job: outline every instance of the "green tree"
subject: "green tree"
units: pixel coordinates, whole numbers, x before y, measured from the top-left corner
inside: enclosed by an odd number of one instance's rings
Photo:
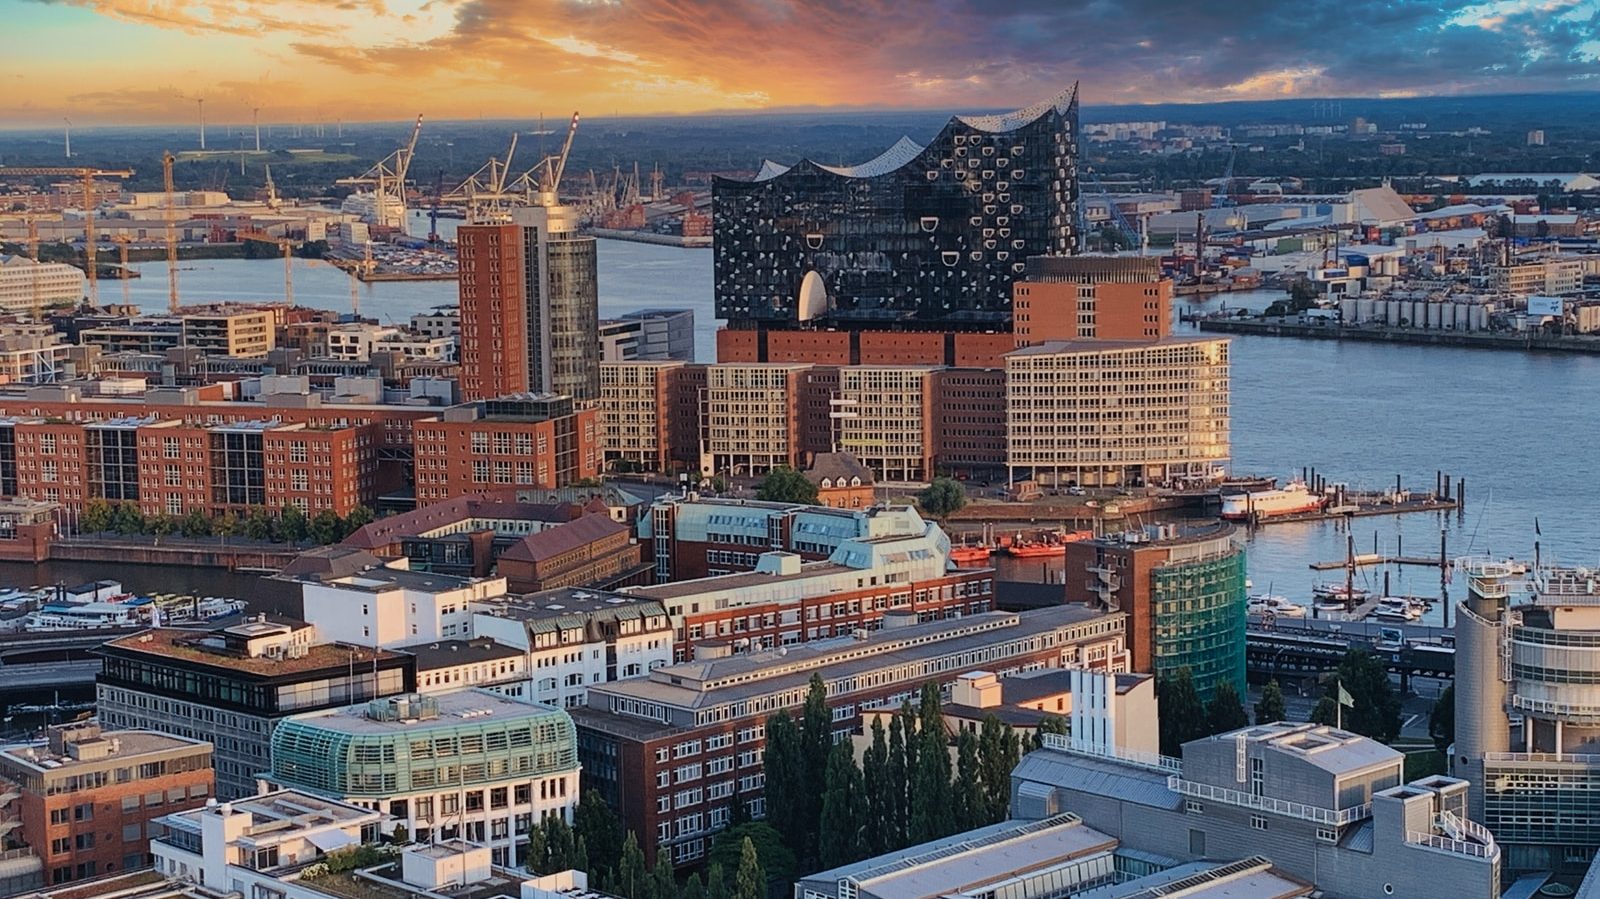
[[[979,758],[978,737],[972,729],[962,729],[957,741],[958,748],[952,812],[955,830],[960,831],[969,830],[990,823],[990,805],[982,781],[982,770]]]
[[[907,699],[903,704],[898,716],[902,724],[904,737],[904,793],[901,800],[902,823],[901,846],[916,842],[912,834],[911,824],[914,813],[914,801],[919,773],[919,761],[922,745],[918,712]]]
[[[799,870],[791,847],[786,844],[778,830],[765,821],[755,821],[738,827],[725,829],[713,841],[707,862],[720,864],[725,870],[737,871],[742,858],[743,845],[749,841],[755,848],[759,863],[770,879],[777,882],[792,882]]]
[[[634,833],[629,830],[624,841],[613,884],[614,892],[624,899],[650,899],[650,874],[646,865],[645,857]]]
[[[914,844],[936,839],[954,832],[953,803],[949,752],[942,717],[938,686],[930,682],[923,686],[918,738],[917,762],[909,825],[909,842]]]
[[[343,536],[347,536],[352,533],[375,520],[375,514],[373,510],[363,505],[352,510],[343,520]]]
[[[146,529],[157,538],[158,545],[161,538],[167,536],[178,530],[179,522],[170,515],[162,513],[148,518],[145,522]]]
[[[278,521],[277,533],[280,538],[291,543],[298,543],[306,540],[309,533],[309,524],[305,515],[298,507],[291,505],[285,505],[281,510]]]
[[[863,751],[862,769],[863,781],[867,796],[866,811],[866,821],[871,823],[866,827],[863,835],[867,854],[873,856],[883,853],[891,847],[887,842],[889,820],[893,813],[893,803],[889,793],[888,764],[888,745],[886,731],[880,718],[874,716],[871,727],[872,743]]]
[[[187,537],[203,537],[210,536],[212,532],[212,522],[200,508],[193,508],[179,521],[179,526],[183,535]]]
[[[785,709],[768,719],[762,765],[766,775],[765,790],[768,819],[779,829],[786,844],[804,858],[807,836],[815,828],[816,818],[810,816],[811,804],[810,795],[815,793],[815,781],[809,781],[801,731]],[[737,859],[728,859],[730,870],[737,864]]]
[[[706,899],[729,899],[725,875],[723,866],[718,862],[712,862],[707,868]]]
[[[1197,692],[1189,668],[1182,668],[1176,674],[1162,677],[1157,681],[1157,695],[1161,754],[1180,757],[1182,744],[1204,736],[1207,724],[1206,709]]]
[[[908,813],[909,783],[909,773],[903,714],[895,713],[891,717],[888,729],[888,750],[885,762],[885,783],[883,794],[887,813],[882,822],[884,846],[887,850],[904,846]]]
[[[253,508],[243,523],[242,530],[246,537],[256,540],[271,540],[274,535],[274,523],[268,512],[262,507]]]
[[[819,489],[803,473],[791,468],[781,466],[771,469],[759,484],[756,495],[757,500],[805,504],[816,504]]]
[[[1429,722],[1429,733],[1437,749],[1442,752],[1446,752],[1455,740],[1455,710],[1454,687],[1453,682],[1441,694],[1430,713]]]
[[[804,804],[799,807],[808,825],[807,835],[801,845],[791,844],[805,867],[818,859],[818,831],[822,799],[819,789],[826,782],[827,772],[834,746],[832,717],[827,705],[826,688],[820,673],[813,673],[809,681],[807,694],[799,723],[804,770],[805,786],[802,792]]]
[[[229,510],[213,520],[211,524],[212,533],[220,537],[227,538],[233,536],[241,531],[243,524],[240,519],[233,511]]]
[[[917,501],[923,511],[941,520],[958,511],[966,505],[967,499],[963,486],[956,480],[946,477],[938,477],[933,480],[928,487],[917,494]]]
[[[1034,734],[1033,748],[1037,749],[1043,746],[1043,735],[1048,734],[1063,736],[1069,736],[1069,727],[1066,719],[1058,715],[1048,715],[1040,720]]]
[[[593,874],[603,874],[607,876],[597,879],[609,879],[610,872],[615,871],[621,855],[624,839],[621,827],[614,812],[597,790],[591,788],[584,792],[574,811],[574,830],[588,858],[588,864],[581,868]]]
[[[678,889],[670,856],[670,852],[663,850],[658,850],[656,864],[650,874],[650,893],[651,899],[678,899]]]
[[[819,818],[818,831],[819,835],[818,860],[820,868],[829,869],[861,858],[866,829],[870,830],[867,796],[863,775],[855,760],[851,742],[847,740],[835,744],[829,757]]]
[[[340,539],[341,522],[338,516],[330,510],[324,509],[311,519],[307,526],[307,534],[312,541],[319,545],[329,545]]]
[[[1343,729],[1387,743],[1398,737],[1401,725],[1401,698],[1389,679],[1382,661],[1375,655],[1352,648],[1347,652],[1313,713],[1313,721],[1323,724],[1342,723]],[[1342,687],[1354,702],[1340,713],[1337,703],[1338,691]]]
[[[763,869],[752,841],[746,836],[741,845],[740,860],[735,874],[733,888],[730,899],[767,899],[767,874]]]
[[[1263,689],[1261,697],[1255,706],[1255,724],[1260,725],[1287,720],[1287,711],[1284,696],[1280,686],[1275,678],[1267,683]]]
[[[546,842],[546,832],[541,823],[530,827],[528,834],[529,840],[525,852],[524,866],[535,874],[541,876],[551,873],[548,864],[548,848]]]
[[[103,499],[95,498],[86,504],[78,520],[78,530],[83,533],[102,533],[112,530],[114,523],[114,510],[110,503]]]
[[[686,879],[680,892],[680,899],[708,899],[705,887],[698,872],[694,872]]]
[[[1248,726],[1249,720],[1236,689],[1231,681],[1222,681],[1216,688],[1211,699],[1206,708],[1207,730],[1210,735],[1224,733]]]
[[[1010,775],[1019,760],[1017,737],[1010,727],[1002,723],[997,716],[990,714],[984,718],[979,731],[979,757],[982,768],[982,781],[988,805],[988,821],[997,822],[1006,818],[1010,803]]]
[[[136,505],[124,502],[116,504],[113,514],[113,529],[119,534],[125,536],[133,536],[145,533],[148,528],[145,518]]]

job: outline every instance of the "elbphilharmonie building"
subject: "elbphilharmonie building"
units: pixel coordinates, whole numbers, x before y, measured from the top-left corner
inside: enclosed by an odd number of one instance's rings
[[[753,181],[717,179],[713,195],[716,309],[731,329],[776,330],[821,326],[846,330],[1010,331],[1012,283],[1024,275],[1028,256],[1072,253],[1077,237],[1077,85],[1049,100],[1005,115],[954,116],[926,147],[904,138],[875,159],[851,167],[826,166],[805,158],[789,167],[767,161]]]

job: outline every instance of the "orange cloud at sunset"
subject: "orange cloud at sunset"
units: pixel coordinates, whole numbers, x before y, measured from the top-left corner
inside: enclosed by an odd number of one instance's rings
[[[779,107],[860,105],[975,109],[1022,106],[1080,79],[1088,102],[1192,101],[1316,95],[1570,89],[1600,86],[1595,0],[1551,3],[1444,4],[1382,0],[1287,5],[1269,0],[1237,0],[1223,17],[1199,4],[1133,0],[1111,4],[1090,0],[216,0],[15,0],[4,37],[0,125],[56,124],[62,115],[97,124],[190,121],[202,96],[210,121],[246,121],[253,106],[274,121],[403,119],[420,111],[434,118],[507,117],[579,109],[637,114]]]

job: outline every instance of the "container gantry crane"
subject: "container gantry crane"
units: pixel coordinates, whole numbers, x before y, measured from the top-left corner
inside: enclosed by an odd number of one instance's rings
[[[92,305],[98,305],[98,273],[96,255],[97,249],[94,223],[95,197],[95,178],[128,178],[134,175],[133,170],[120,170],[80,167],[0,166],[0,178],[11,176],[24,177],[48,177],[63,176],[80,178],[82,182],[84,208],[85,264],[88,286],[89,299]]]

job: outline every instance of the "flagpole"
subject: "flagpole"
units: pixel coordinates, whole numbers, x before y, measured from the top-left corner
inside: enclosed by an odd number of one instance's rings
[[[1336,696],[1336,729],[1342,730],[1342,722],[1343,696],[1344,692],[1342,686],[1342,681],[1336,680],[1337,695]]]

